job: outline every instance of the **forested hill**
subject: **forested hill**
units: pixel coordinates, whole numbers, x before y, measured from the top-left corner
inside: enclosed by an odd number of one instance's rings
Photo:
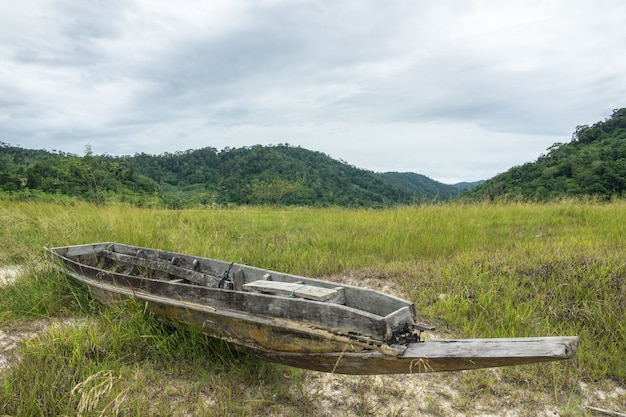
[[[88,148],[84,157],[55,151],[22,149],[0,142],[0,192],[21,196],[46,195],[77,197],[98,203],[106,201],[127,201],[139,204],[153,204],[180,207],[215,204],[258,204],[369,207],[427,201],[442,201],[458,195],[458,189],[415,174],[397,173],[376,174],[333,159],[322,153],[288,145],[227,148],[221,151],[208,147],[203,149],[157,155],[141,154],[119,157],[104,155],[94,155]]]
[[[493,177],[466,194],[469,198],[512,199],[523,199],[539,201],[570,196],[592,196],[604,199],[626,196],[626,108],[614,110],[610,117],[591,126],[583,125],[577,127],[569,143],[556,143],[548,149],[548,153],[539,157],[536,161],[513,167],[506,172]]]
[[[429,199],[433,201],[450,200],[459,198],[462,190],[471,189],[481,182],[473,183],[461,183],[454,185],[448,185],[440,183],[420,174],[409,172],[386,172],[386,173],[377,174],[384,180],[390,184],[412,195],[418,195],[425,199]]]

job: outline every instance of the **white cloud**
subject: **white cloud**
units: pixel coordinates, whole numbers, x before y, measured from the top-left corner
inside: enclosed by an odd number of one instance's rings
[[[554,142],[568,140],[576,125],[595,123],[623,105],[626,89],[626,29],[621,18],[626,12],[626,3],[619,0],[528,2],[467,1],[449,0],[433,3],[404,0],[389,3],[378,0],[352,1],[160,1],[145,0],[72,3],[60,0],[27,0],[0,8],[0,140],[26,147],[57,149],[80,153],[89,142],[95,151],[114,154],[159,153],[208,146],[216,147],[287,143],[318,150],[363,168],[379,171],[414,171],[446,182],[483,179],[535,158]]]

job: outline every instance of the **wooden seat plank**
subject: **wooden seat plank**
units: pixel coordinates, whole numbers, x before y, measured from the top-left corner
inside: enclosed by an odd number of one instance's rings
[[[301,282],[287,282],[263,280],[257,280],[243,285],[244,290],[253,290],[272,294],[283,295],[308,299],[318,301],[331,302],[341,304],[345,302],[343,287],[327,288],[309,285]]]

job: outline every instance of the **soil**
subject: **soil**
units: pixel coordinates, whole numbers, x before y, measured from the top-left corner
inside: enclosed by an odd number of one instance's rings
[[[4,267],[0,267],[0,286],[6,285],[12,282],[19,276],[24,272],[20,267],[16,266],[6,266]]]

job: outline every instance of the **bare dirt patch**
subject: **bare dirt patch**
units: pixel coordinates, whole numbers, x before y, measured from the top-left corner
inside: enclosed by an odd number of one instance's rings
[[[37,336],[51,325],[52,321],[48,319],[40,319],[42,320],[37,320],[21,322],[15,322],[0,330],[0,372],[8,367],[14,358],[13,352],[17,347],[20,341],[33,338]]]
[[[8,284],[16,280],[20,276],[24,273],[24,269],[19,266],[4,266],[0,268],[0,287]]]
[[[80,325],[82,321],[72,318],[45,318],[43,319],[16,321],[4,326],[0,331],[0,374],[19,359],[15,352],[21,342],[37,338],[38,336],[52,328],[74,325]]]
[[[528,404],[511,404],[510,399],[502,398],[499,403],[489,399],[471,399],[460,385],[460,381],[457,374],[436,374],[381,376],[352,376],[309,373],[304,386],[308,394],[316,398],[324,416],[335,416],[337,410],[342,410],[341,415],[358,416],[366,415],[385,416],[479,416],[483,417],[498,416],[514,417],[527,415],[544,416],[560,416],[555,407],[540,405],[530,408]]]
[[[32,328],[30,325],[25,328],[20,328],[12,324],[11,328],[0,329],[0,372],[9,365],[11,353],[16,347],[19,341],[25,338],[31,337],[37,333],[37,330]],[[24,273],[23,268],[16,266],[2,266],[0,269],[0,288],[13,282]]]
[[[401,295],[393,280],[381,275],[380,272],[368,269],[364,269],[356,272],[350,272],[346,274],[327,276],[322,278],[323,279],[344,284],[368,288],[396,296],[401,296]]]

